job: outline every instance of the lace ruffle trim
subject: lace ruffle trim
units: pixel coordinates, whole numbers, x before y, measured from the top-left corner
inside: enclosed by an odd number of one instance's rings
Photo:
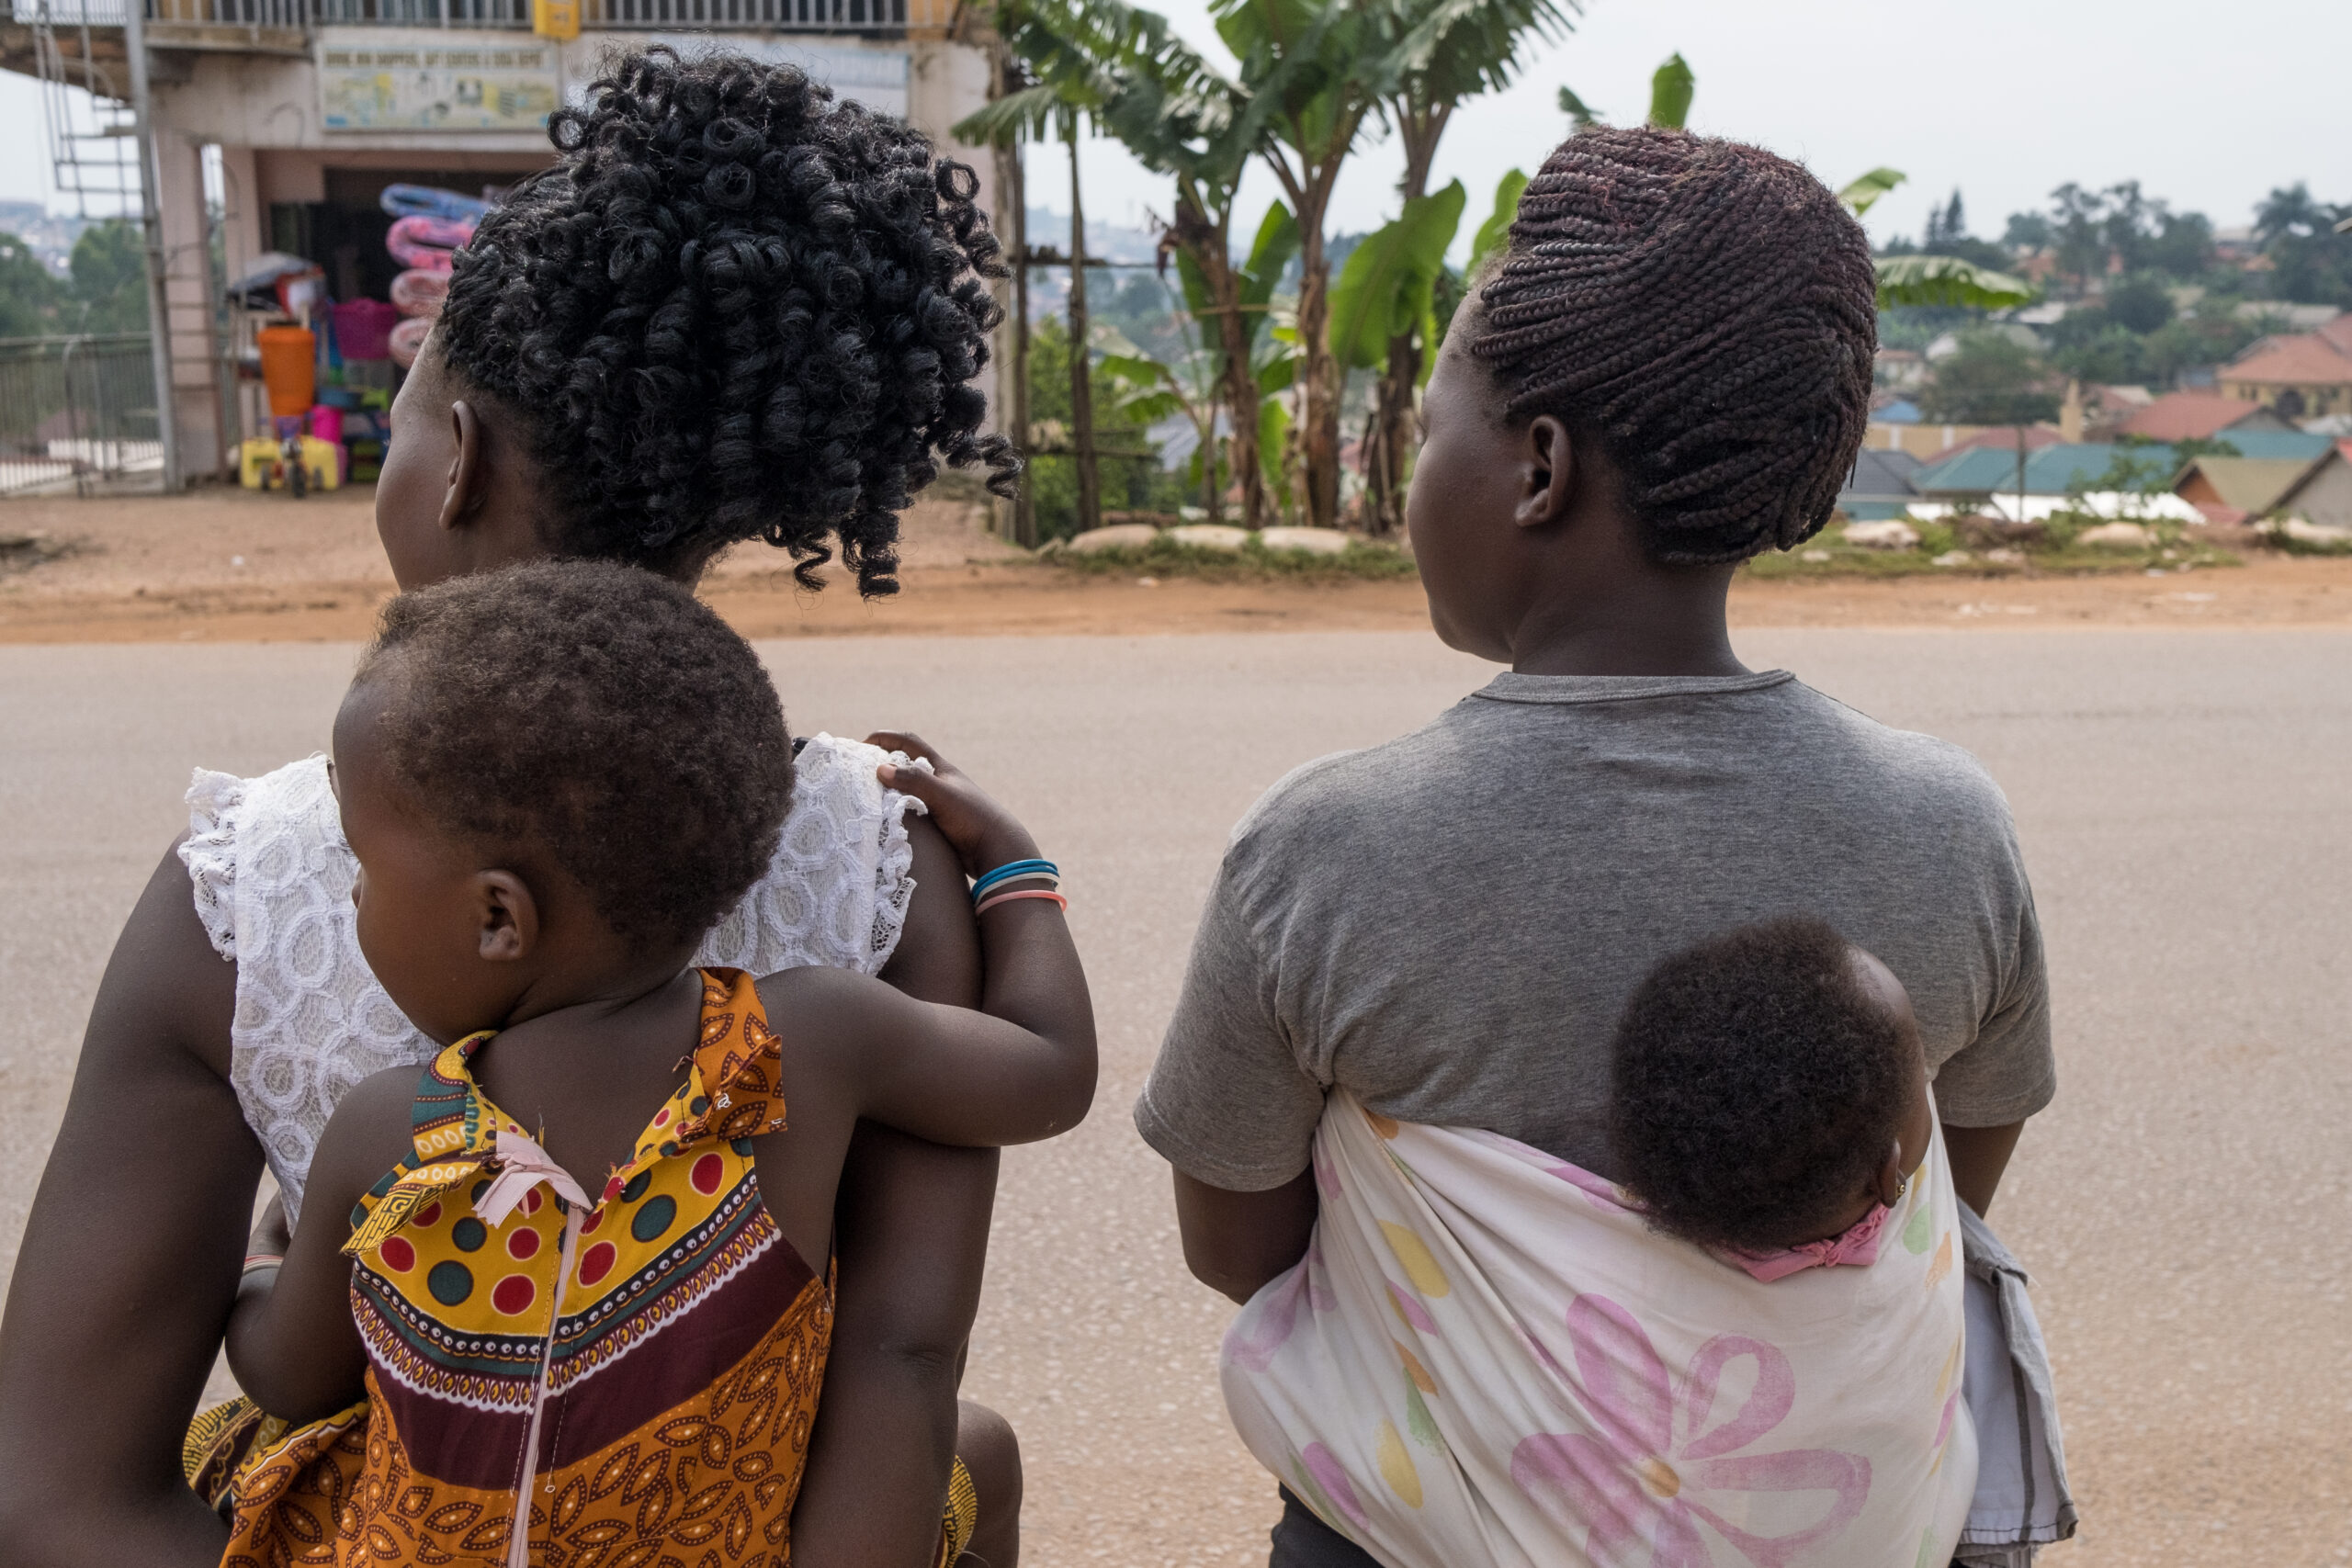
[[[195,910],[215,951],[227,961],[236,959],[235,923],[230,898],[235,878],[237,822],[245,800],[248,781],[236,775],[199,768],[195,770],[185,800],[189,809],[189,832],[176,852],[190,875]]]
[[[888,961],[899,941],[917,885],[910,874],[912,849],[905,819],[910,809],[920,815],[927,814],[927,807],[913,796],[885,788],[880,829],[880,852],[876,875],[874,921],[870,938],[873,966],[869,973],[877,973]],[[929,769],[927,762],[910,759],[902,752],[888,753],[896,763]]]

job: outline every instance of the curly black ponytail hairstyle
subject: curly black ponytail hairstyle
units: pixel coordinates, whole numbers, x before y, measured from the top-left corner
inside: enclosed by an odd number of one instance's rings
[[[1521,196],[1506,256],[1481,294],[1483,315],[1470,351],[1492,368],[1515,421],[1548,414],[1596,434],[1623,479],[1625,499],[1653,558],[1673,566],[1730,562],[1803,541],[1825,525],[1866,429],[1876,341],[1875,276],[1862,229],[1804,168],[1756,147],[1659,129],[1598,129],[1573,136],[1555,150]]]
[[[560,162],[523,184],[459,253],[435,340],[447,363],[469,383],[504,400],[523,423],[552,499],[549,544],[561,555],[615,559],[677,576],[696,570],[729,545],[755,537],[791,551],[801,582],[813,588],[833,534],[865,595],[895,592],[897,515],[938,473],[934,454],[955,466],[986,465],[992,491],[1010,495],[1019,465],[1006,438],[980,434],[986,400],[973,381],[989,360],[989,334],[1002,315],[983,280],[1005,276],[969,167],[935,156],[928,140],[903,123],[833,96],[797,70],[719,52],[688,61],[658,47],[609,59],[581,107],[560,109],[549,122]]]

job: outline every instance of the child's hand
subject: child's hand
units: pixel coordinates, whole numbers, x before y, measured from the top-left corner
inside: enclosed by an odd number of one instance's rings
[[[867,736],[867,743],[927,761],[931,770],[884,763],[876,770],[882,784],[922,801],[934,824],[960,856],[967,875],[976,878],[1007,863],[1037,857],[1038,850],[1034,839],[1016,818],[918,738],[906,733],[884,731]]]

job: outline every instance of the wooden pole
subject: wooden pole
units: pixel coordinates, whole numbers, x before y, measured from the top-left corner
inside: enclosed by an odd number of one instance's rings
[[[1088,313],[1085,277],[1084,218],[1080,188],[1078,135],[1074,115],[1066,124],[1071,178],[1072,224],[1069,318],[1073,440],[1078,479],[1079,529],[1082,532],[1101,527],[1101,495],[1091,395]]]

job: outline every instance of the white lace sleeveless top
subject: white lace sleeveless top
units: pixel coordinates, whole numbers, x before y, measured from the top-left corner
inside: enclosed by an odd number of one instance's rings
[[[318,1141],[340,1096],[374,1072],[428,1061],[437,1047],[413,1026],[376,981],[357,944],[351,890],[356,871],[321,754],[253,779],[198,769],[187,796],[192,831],[178,852],[191,874],[196,909],[217,952],[238,964],[231,1080],[294,1215]],[[756,976],[807,964],[876,973],[894,952],[914,887],[904,814],[921,804],[880,785],[875,770],[886,754],[876,748],[818,733],[799,751],[791,808],[768,874],[704,942],[694,963],[740,968]]]

